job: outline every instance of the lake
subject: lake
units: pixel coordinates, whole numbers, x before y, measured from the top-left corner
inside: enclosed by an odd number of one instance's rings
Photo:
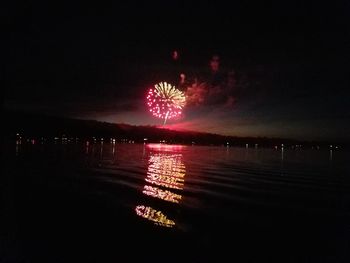
[[[157,144],[81,143],[32,143],[3,145],[3,177],[2,192],[4,203],[2,207],[1,262],[161,262],[350,262],[350,154],[344,150],[277,149],[189,146]]]

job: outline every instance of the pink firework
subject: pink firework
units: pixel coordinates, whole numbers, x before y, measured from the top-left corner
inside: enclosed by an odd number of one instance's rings
[[[156,84],[154,90],[152,87],[149,91],[147,97],[147,103],[149,107],[149,111],[155,116],[159,118],[164,119],[164,125],[167,119],[170,119],[178,117],[182,114],[182,110],[185,105],[186,99],[184,93],[177,89],[173,86],[165,82],[161,82],[158,84]]]

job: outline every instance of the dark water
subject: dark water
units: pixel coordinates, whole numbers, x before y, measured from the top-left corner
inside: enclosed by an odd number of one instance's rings
[[[1,262],[7,262],[193,262],[350,262],[350,155],[344,151],[255,149],[215,147],[118,144],[79,144],[25,144],[5,148],[3,156],[3,173],[2,196],[4,201],[1,213]]]

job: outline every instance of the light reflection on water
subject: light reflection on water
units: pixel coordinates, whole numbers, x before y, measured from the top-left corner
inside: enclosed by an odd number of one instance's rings
[[[184,179],[186,172],[186,168],[182,160],[183,157],[181,152],[184,146],[175,145],[149,144],[147,147],[149,151],[149,157],[146,177],[144,181],[152,185],[145,184],[142,193],[148,196],[160,199],[167,202],[178,203],[181,201],[182,197],[181,193],[174,193],[174,189],[179,190],[183,190],[185,180]],[[173,227],[176,223],[172,220],[168,219],[164,213],[156,210],[151,207],[146,207],[143,205],[138,205],[135,210],[137,215],[152,221],[157,225],[168,227]]]
[[[153,154],[153,152],[150,156],[147,174],[145,181],[149,183],[164,187],[182,190],[183,189],[185,172],[185,167],[181,161],[182,155],[180,154],[159,153]]]
[[[137,215],[154,222],[157,225],[167,227],[172,227],[176,224],[175,223],[174,221],[169,219],[160,211],[158,211],[150,207],[146,207],[142,205],[140,205],[135,208],[135,210]]]

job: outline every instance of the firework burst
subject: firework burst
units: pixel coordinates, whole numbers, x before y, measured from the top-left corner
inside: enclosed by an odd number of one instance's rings
[[[147,102],[150,112],[155,116],[159,118],[164,119],[164,126],[167,119],[176,118],[182,114],[182,110],[185,105],[186,99],[184,93],[177,89],[169,83],[163,82],[158,83],[154,87],[149,90],[147,97]]]

